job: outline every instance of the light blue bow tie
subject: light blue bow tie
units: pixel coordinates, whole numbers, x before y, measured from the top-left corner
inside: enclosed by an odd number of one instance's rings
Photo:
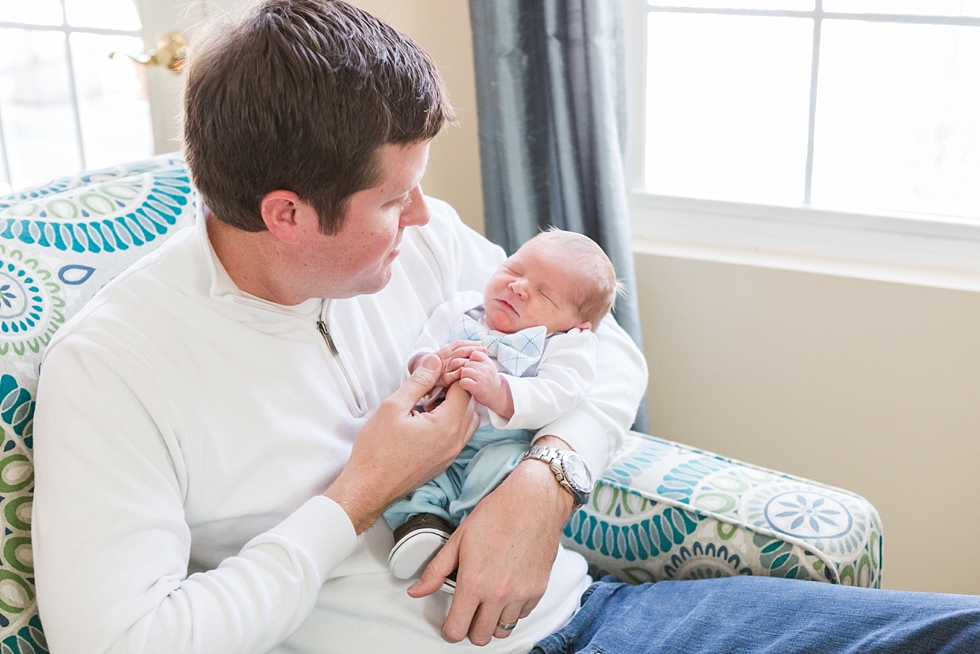
[[[468,340],[481,343],[487,350],[488,355],[493,358],[510,374],[520,377],[540,359],[544,349],[547,330],[544,326],[531,327],[511,334],[507,334],[489,329],[465,313],[454,323],[452,340]]]

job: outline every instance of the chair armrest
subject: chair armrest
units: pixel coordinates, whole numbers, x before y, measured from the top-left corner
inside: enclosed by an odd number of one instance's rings
[[[589,503],[575,512],[565,527],[562,544],[584,555],[594,577],[609,573],[628,583],[717,577],[745,574],[815,580],[839,584],[879,588],[881,575],[882,531],[879,515],[870,503],[853,493],[755,466],[633,431],[597,484]]]

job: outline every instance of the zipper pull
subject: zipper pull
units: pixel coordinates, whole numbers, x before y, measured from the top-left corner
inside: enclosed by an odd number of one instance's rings
[[[334,356],[339,356],[339,353],[332,338],[326,325],[322,320],[318,320],[316,324],[318,330],[323,337],[329,349]]]

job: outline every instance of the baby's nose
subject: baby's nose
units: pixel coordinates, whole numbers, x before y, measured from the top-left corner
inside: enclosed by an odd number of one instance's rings
[[[526,297],[527,292],[526,283],[524,280],[519,279],[511,282],[510,287],[511,291],[517,295],[517,296],[522,298]]]

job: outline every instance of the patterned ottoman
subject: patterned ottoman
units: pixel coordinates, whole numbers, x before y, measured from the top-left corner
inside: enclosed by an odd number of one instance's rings
[[[881,575],[882,529],[875,507],[857,495],[778,472],[768,470],[633,431],[601,479],[589,504],[575,512],[565,529],[564,545],[582,552],[593,567],[593,574],[613,574],[625,582],[695,579],[742,574],[765,575],[879,588]]]

